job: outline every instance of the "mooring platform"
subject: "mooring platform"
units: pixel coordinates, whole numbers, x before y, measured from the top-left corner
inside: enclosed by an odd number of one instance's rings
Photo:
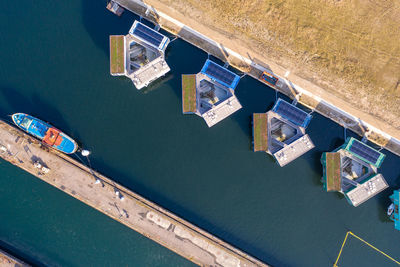
[[[137,89],[140,89],[147,86],[155,80],[163,76],[170,71],[170,69],[165,60],[165,50],[169,42],[169,38],[154,30],[138,21],[135,21],[127,35],[110,35],[110,73],[114,76],[125,76],[131,79]]]
[[[179,217],[102,175],[90,169],[69,157],[42,145],[39,141],[27,135],[18,129],[0,120],[0,157],[21,168],[42,180],[54,186],[68,194],[151,239],[193,262],[199,265],[206,266],[267,266],[266,264]],[[102,183],[96,184],[96,178]]]
[[[322,180],[324,189],[328,192],[335,191],[342,193],[346,198],[350,204],[356,207],[378,194],[389,187],[386,181],[382,175],[378,173],[378,169],[381,165],[385,157],[385,155],[364,143],[359,141],[354,138],[347,138],[344,144],[332,152],[324,152],[321,158],[321,162],[323,166],[323,175]]]
[[[294,105],[287,102],[281,99],[278,99],[273,108],[266,113],[253,113],[253,151],[263,151],[272,155],[276,160],[281,168],[315,147],[309,136],[304,132],[311,119],[311,115],[305,112]]]
[[[235,89],[240,79],[240,77],[226,68],[217,64],[212,61],[207,59],[201,71],[195,75],[194,74],[182,75],[182,98],[183,114],[196,114],[204,119],[208,126],[211,127],[233,114],[242,107],[235,95]]]

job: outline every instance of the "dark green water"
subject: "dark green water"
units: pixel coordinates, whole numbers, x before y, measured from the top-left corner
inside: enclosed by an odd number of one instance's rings
[[[197,73],[207,57],[205,53],[180,40],[173,41],[168,50],[167,59],[172,72],[145,91],[137,91],[128,79],[109,76],[108,39],[109,34],[127,34],[135,16],[126,12],[121,19],[105,10],[105,1],[19,1],[0,8],[0,114],[2,118],[15,112],[26,112],[44,119],[70,134],[92,151],[92,163],[95,169],[210,232],[268,263],[278,266],[333,266],[346,232],[350,230],[395,258],[400,258],[400,234],[386,218],[385,212],[392,189],[399,187],[400,159],[388,152],[381,169],[391,188],[357,208],[353,208],[339,194],[323,192],[320,182],[322,170],[319,160],[321,152],[331,150],[343,143],[343,128],[316,114],[307,130],[316,145],[314,150],[284,168],[280,168],[266,153],[252,153],[250,117],[253,112],[263,112],[271,107],[275,99],[275,93],[251,78],[243,77],[237,89],[237,95],[244,108],[229,118],[209,129],[201,118],[194,116],[182,116],[181,108],[180,73]],[[0,160],[0,247],[35,265],[68,266],[188,266],[192,264],[186,260],[8,163]],[[354,239],[350,239],[344,250],[339,266],[396,266],[385,258]]]

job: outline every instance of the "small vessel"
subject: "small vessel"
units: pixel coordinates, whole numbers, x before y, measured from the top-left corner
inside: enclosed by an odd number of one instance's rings
[[[388,207],[387,214],[389,216],[391,216],[393,212],[395,207],[394,203],[390,203],[392,204]]]
[[[47,123],[41,120],[26,114],[22,113],[14,113],[12,117],[13,122],[20,128],[35,137],[39,139],[46,145],[56,149],[67,154],[71,154],[75,152],[78,148],[77,143],[70,137],[61,131]]]
[[[272,86],[276,86],[277,82],[278,82],[279,78],[274,75],[269,73],[265,71],[261,74],[260,79],[264,81],[270,85]]]

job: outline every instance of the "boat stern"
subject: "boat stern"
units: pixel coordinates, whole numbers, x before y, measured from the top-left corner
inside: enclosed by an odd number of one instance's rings
[[[76,142],[71,138],[62,133],[60,133],[61,138],[62,136],[62,141],[58,144],[54,144],[53,147],[67,154],[72,154],[76,152],[78,148],[78,146]]]

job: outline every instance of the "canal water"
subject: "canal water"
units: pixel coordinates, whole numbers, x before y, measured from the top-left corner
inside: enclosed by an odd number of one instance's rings
[[[395,258],[400,258],[400,234],[386,217],[386,210],[392,190],[400,187],[400,159],[388,152],[381,169],[391,188],[357,208],[352,208],[340,194],[324,192],[320,181],[322,170],[319,159],[323,151],[330,151],[343,143],[343,128],[315,113],[308,130],[317,148],[282,169],[266,153],[253,153],[251,147],[251,113],[264,112],[271,108],[275,99],[275,92],[250,77],[243,77],[235,92],[244,108],[210,129],[200,117],[190,115],[182,116],[180,74],[199,72],[208,55],[181,40],[172,41],[167,51],[167,61],[171,68],[170,74],[143,91],[136,91],[129,79],[109,76],[108,35],[113,34],[126,34],[136,16],[127,12],[119,19],[105,9],[105,1],[24,1],[3,6],[0,10],[0,117],[6,119],[14,112],[25,112],[46,120],[68,133],[93,152],[90,158],[95,169],[215,235],[258,258],[275,266],[332,266],[347,231],[351,231]],[[63,266],[191,266],[192,263],[6,162],[0,160],[0,247],[34,265]],[[351,236],[343,250],[338,266],[395,266],[393,262]]]

